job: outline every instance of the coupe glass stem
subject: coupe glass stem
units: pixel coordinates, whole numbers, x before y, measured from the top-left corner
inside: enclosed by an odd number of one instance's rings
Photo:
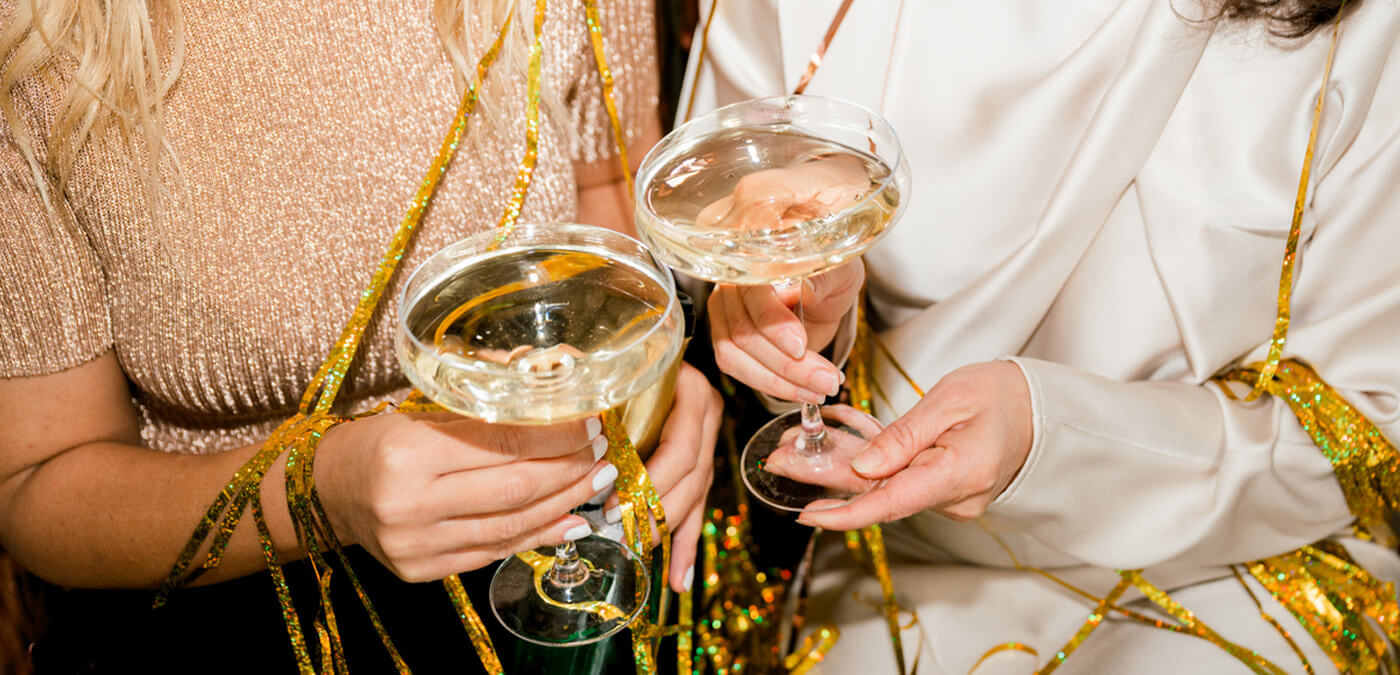
[[[586,565],[578,555],[577,548],[573,541],[568,541],[556,547],[554,564],[550,568],[548,574],[548,580],[555,585],[562,587],[570,587],[578,585],[587,579],[589,573]]]
[[[801,439],[795,445],[799,454],[814,459],[822,454],[825,444],[826,430],[818,403],[801,402]],[[785,279],[772,284],[776,290],[783,290],[797,284],[799,288],[799,298],[793,310],[805,328],[805,319],[804,304],[806,285],[805,281]]]

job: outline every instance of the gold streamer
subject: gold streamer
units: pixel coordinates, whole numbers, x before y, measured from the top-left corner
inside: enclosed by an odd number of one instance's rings
[[[1015,651],[1029,654],[1033,658],[1039,658],[1038,651],[1032,647],[1023,643],[1013,642],[1007,642],[993,647],[984,652],[969,670],[969,675],[974,672],[988,659],[994,655],[1002,652],[1011,651]]]
[[[785,658],[784,665],[789,675],[804,675],[821,662],[825,656],[838,640],[840,633],[839,627],[833,625],[823,625],[807,636],[800,647]]]
[[[660,569],[668,570],[671,552],[670,533],[659,497],[638,455],[616,410],[610,410],[603,415],[603,432],[608,440],[607,459],[619,472],[615,482],[626,540],[646,569],[655,569],[652,565],[652,530],[650,521],[654,520],[661,545]],[[653,628],[644,611],[634,622],[632,627],[634,656],[639,675],[649,675],[655,672],[655,643],[645,635]],[[647,589],[639,585],[637,591],[640,604]],[[668,586],[662,582],[660,594],[664,597],[669,591]],[[664,600],[658,600],[658,604],[664,604]]]
[[[900,607],[896,597],[881,528],[877,523],[860,530],[869,555],[869,559],[876,578],[881,588],[882,599],[881,608],[891,640],[899,673],[903,674],[909,672],[906,668],[899,617]],[[911,610],[915,623],[918,615]]]
[[[1278,364],[1275,374],[1265,383],[1262,391],[1286,402],[1302,426],[1332,465],[1351,512],[1356,516],[1363,535],[1389,546],[1394,545],[1395,538],[1389,527],[1387,514],[1400,508],[1400,454],[1380,429],[1323,380],[1311,366],[1301,360],[1289,358]],[[1255,383],[1267,364],[1256,363],[1230,370],[1216,378],[1227,395],[1235,396],[1225,382]]]
[[[1123,580],[1138,588],[1146,597],[1164,610],[1175,619],[1189,632],[1210,642],[1225,651],[1255,672],[1264,675],[1285,675],[1284,671],[1257,653],[1226,640],[1195,617],[1193,613],[1183,607],[1163,591],[1143,578],[1140,570],[1126,570],[1118,572]]]
[[[514,186],[497,227],[499,232],[497,243],[503,242],[513,231],[517,220],[522,211],[532,179],[538,155],[539,123],[542,76],[542,51],[543,29],[547,0],[536,0],[534,19],[534,40],[530,49],[528,67],[525,150],[518,168]]]
[[[1291,225],[1285,248],[1285,253],[1280,278],[1278,297],[1278,309],[1269,351],[1247,400],[1253,400],[1265,391],[1279,365],[1285,343],[1291,316],[1290,302],[1294,270],[1315,147],[1341,23],[1342,12],[1345,8],[1345,0],[1339,6],[1325,63],[1322,80],[1317,97],[1297,193],[1294,205]]]
[[[899,617],[900,608],[896,596],[882,532],[878,523],[860,530],[860,535],[865,544],[871,568],[881,588],[882,598],[881,608],[886,624],[899,673],[907,673]],[[893,359],[864,320],[864,307],[857,310],[858,337],[862,337],[859,354],[853,354],[848,360],[849,397],[865,414],[873,414],[873,402],[868,395],[874,381],[873,370],[864,358],[872,342],[881,348],[889,359]],[[921,397],[925,392],[909,377],[909,383]],[[859,546],[851,546],[855,542],[848,532],[847,547],[859,551]],[[910,609],[914,623],[918,622],[917,611]],[[845,8],[838,10],[837,26]]]
[[[1305,673],[1309,675],[1314,675],[1315,672],[1305,654],[1286,629],[1271,615],[1265,611],[1262,604],[1236,568],[1231,565],[1230,570],[1234,577],[1242,587],[1255,605],[1262,618],[1271,625],[1284,640],[1299,659]]]
[[[1081,627],[1065,646],[1060,649],[1040,670],[1036,671],[1036,675],[1047,675],[1059,667],[1101,623],[1107,611],[1130,585],[1127,580],[1122,580],[1105,596],[1098,603]]]
[[[504,675],[504,669],[496,653],[488,632],[482,620],[472,606],[458,575],[454,574],[447,577],[444,581],[447,591],[460,620],[468,634],[488,675]]]
[[[619,116],[615,99],[613,77],[607,64],[596,0],[583,0],[585,11],[585,19],[598,73],[600,78],[603,98],[618,152],[618,157],[622,175],[627,185],[629,197],[635,197],[635,188],[628,155],[625,135]]]
[[[1341,546],[1331,542],[1320,542],[1285,554],[1250,563],[1247,567],[1251,575],[1265,587],[1279,603],[1290,611],[1341,672],[1396,672],[1400,665],[1390,645],[1400,643],[1400,609],[1396,604],[1394,587],[1373,577],[1363,568],[1352,561]]]

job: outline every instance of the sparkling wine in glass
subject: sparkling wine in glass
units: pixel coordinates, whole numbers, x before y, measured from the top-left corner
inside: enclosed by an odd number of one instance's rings
[[[718,283],[790,287],[863,254],[889,230],[906,204],[910,172],[893,129],[881,116],[851,102],[818,96],[784,96],[747,101],[720,108],[674,129],[645,158],[637,182],[637,226],[660,260],[684,274]],[[846,405],[822,408],[804,401],[799,408],[768,423],[746,444],[740,469],[748,489],[763,502],[780,509],[795,511],[836,507],[875,485],[851,470],[850,462],[880,425]],[[794,310],[802,317],[801,299]]]
[[[409,278],[401,299],[397,354],[408,377],[425,395],[448,410],[488,422],[504,424],[547,424],[584,418],[620,406],[664,377],[679,357],[685,325],[672,278],[639,241],[609,230],[574,223],[521,224],[503,241],[492,231],[453,244],[429,257]],[[490,587],[490,605],[503,626],[524,640],[551,646],[579,645],[602,639],[627,626],[642,610],[651,584],[638,558],[625,545],[595,534],[576,541],[516,554],[499,565]]]

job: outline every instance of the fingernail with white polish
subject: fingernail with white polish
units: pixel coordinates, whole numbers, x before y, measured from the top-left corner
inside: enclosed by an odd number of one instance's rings
[[[585,422],[586,431],[589,439],[592,439],[600,435],[602,428],[602,424],[600,419],[596,417],[588,417]]]
[[[595,461],[602,458],[606,452],[608,447],[607,439],[601,436],[593,438],[591,444]]]
[[[833,396],[839,393],[840,382],[838,378],[829,372],[820,372],[813,380],[814,390],[818,392],[824,392],[829,396]]]
[[[606,523],[613,524],[620,522],[621,518],[621,507],[619,506],[609,508],[605,514]]]
[[[690,591],[692,588],[694,573],[694,566],[692,565],[686,570],[682,583],[683,587],[685,591]]]
[[[567,530],[564,535],[565,541],[574,541],[585,538],[591,534],[591,529],[589,525],[585,523],[573,527]]]
[[[618,470],[611,463],[607,463],[594,477],[592,482],[592,486],[595,491],[601,490],[614,482],[618,475]]]

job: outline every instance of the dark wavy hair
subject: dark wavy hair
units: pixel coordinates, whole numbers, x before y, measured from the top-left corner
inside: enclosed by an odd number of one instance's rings
[[[1266,22],[1271,32],[1279,37],[1290,38],[1303,37],[1337,17],[1345,4],[1348,11],[1362,0],[1259,0],[1221,0],[1218,16],[1239,23],[1254,21]]]

